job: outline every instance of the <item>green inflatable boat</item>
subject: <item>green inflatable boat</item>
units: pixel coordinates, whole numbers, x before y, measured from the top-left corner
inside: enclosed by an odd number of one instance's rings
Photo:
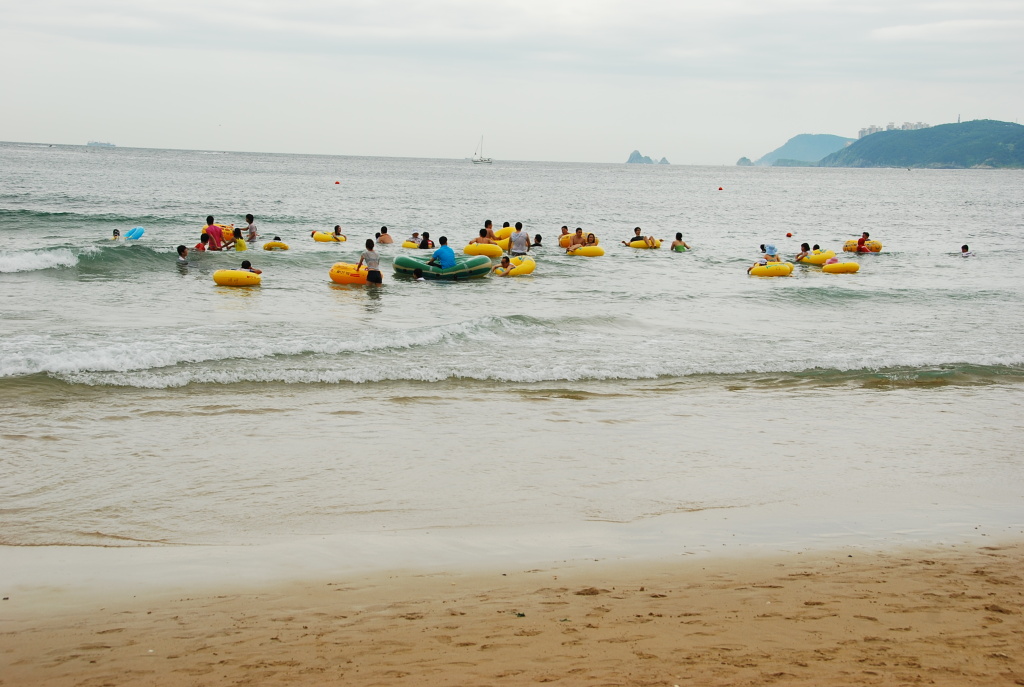
[[[435,265],[427,265],[430,258],[401,255],[395,258],[393,262],[395,272],[400,275],[412,276],[416,268],[422,269],[424,279],[441,280],[461,280],[487,276],[491,268],[491,259],[486,256],[456,256],[456,266],[446,269],[442,269]]]

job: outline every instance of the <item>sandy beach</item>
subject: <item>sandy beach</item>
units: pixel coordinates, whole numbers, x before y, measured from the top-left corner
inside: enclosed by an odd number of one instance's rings
[[[1024,541],[868,552],[855,548],[763,558],[687,558],[656,562],[593,562],[525,570],[432,573],[396,572],[260,586],[199,589],[189,596],[78,593],[49,604],[44,594],[2,601],[0,685],[382,685],[405,684],[514,685],[547,682],[594,685],[903,685],[1024,685],[1024,580]]]

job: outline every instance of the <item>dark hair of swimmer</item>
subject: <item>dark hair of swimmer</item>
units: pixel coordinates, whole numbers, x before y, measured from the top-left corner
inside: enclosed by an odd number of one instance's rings
[[[588,233],[587,237],[588,243],[591,239],[595,239],[596,241],[596,237],[594,233]]]
[[[372,239],[367,239],[365,243],[366,249],[372,251],[374,247],[374,240]]]
[[[236,239],[241,239],[242,237],[242,233],[240,228],[235,228],[233,231],[233,237]]]
[[[176,250],[177,250],[178,255],[184,257],[184,256],[187,251],[187,249],[185,245],[178,245]]]
[[[510,260],[508,256],[502,256],[501,261],[502,266],[507,266],[510,262]]]
[[[200,238],[200,242],[203,244],[208,244],[210,240],[210,239],[209,235],[204,233],[205,234],[202,234]]]
[[[214,222],[214,217],[212,216],[207,216],[206,220],[207,224],[208,225],[212,225]]]
[[[510,227],[510,223],[506,221],[506,222],[503,223],[503,228],[505,228]]]
[[[869,238],[870,235],[867,231],[863,232],[863,237],[865,238]]]
[[[247,222],[252,223],[254,220],[254,216],[251,214],[246,214],[245,218]]]
[[[249,260],[245,260],[241,263],[241,267],[244,269],[248,269],[252,267],[251,263]]]
[[[641,231],[642,231],[640,227],[635,227],[634,231],[636,235],[639,235]]]
[[[380,232],[376,232],[375,235],[375,239],[379,239],[381,235],[381,233]]]
[[[676,235],[676,240],[682,240],[682,236],[681,232],[677,232]]]
[[[479,232],[479,236],[482,238],[487,236],[487,230],[485,229],[481,229]]]
[[[578,227],[577,227],[575,231],[578,234],[582,234],[582,228]]]
[[[515,229],[517,230],[521,230],[523,227],[523,226],[522,222],[518,222],[518,220],[515,225]]]
[[[417,267],[418,268],[415,268],[413,273],[414,277],[418,278],[422,277],[423,271],[422,273],[422,269]]]
[[[819,244],[814,244],[812,248],[812,250],[820,250],[820,248]]]
[[[484,227],[487,228],[491,228],[492,226],[492,221],[488,219],[489,220],[485,220]]]
[[[568,230],[568,227],[565,225],[564,224],[561,228],[561,229]]]
[[[446,245],[447,243],[447,237],[443,236],[441,236],[438,240],[441,246],[442,245]]]
[[[114,229],[113,231],[113,235],[114,237],[118,237],[120,236],[120,232],[118,229]]]
[[[540,234],[536,234],[534,238],[534,240],[536,244],[540,244],[542,240],[542,236]]]
[[[273,239],[273,241],[281,241],[281,238],[278,236],[274,236]]]
[[[759,249],[760,247],[760,252],[765,252],[765,244],[760,244]]]
[[[381,229],[381,234],[386,234],[388,230],[386,226],[382,226]]]
[[[961,246],[961,248],[962,252],[966,252],[969,251],[969,246],[966,244],[965,244]]]
[[[804,251],[810,251],[811,249],[808,243],[802,243],[801,246],[801,250]]]
[[[426,231],[422,233],[422,238],[425,239],[429,239],[429,232],[426,232]]]

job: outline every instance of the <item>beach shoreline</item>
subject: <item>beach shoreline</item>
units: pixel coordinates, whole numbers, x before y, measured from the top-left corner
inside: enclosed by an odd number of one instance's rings
[[[633,685],[802,684],[1024,684],[1020,648],[1024,630],[1024,537],[1012,537],[978,537],[955,543],[865,549],[857,546],[789,552],[619,560],[579,560],[536,566],[483,566],[299,575],[289,580],[223,582],[190,585],[190,590],[41,590],[29,596],[11,594],[3,603],[0,685],[104,685],[353,684],[529,684],[536,683]]]

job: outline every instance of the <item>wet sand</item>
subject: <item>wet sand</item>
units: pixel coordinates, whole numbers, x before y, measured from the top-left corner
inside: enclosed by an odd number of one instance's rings
[[[78,592],[11,596],[0,605],[0,684],[7,685],[425,685],[517,685],[550,682],[569,685],[1024,685],[1024,541],[980,546],[974,543],[868,553],[860,549],[792,554],[775,558],[686,558],[657,562],[592,562],[540,569],[430,574],[399,572],[249,587],[198,589],[187,597]]]

